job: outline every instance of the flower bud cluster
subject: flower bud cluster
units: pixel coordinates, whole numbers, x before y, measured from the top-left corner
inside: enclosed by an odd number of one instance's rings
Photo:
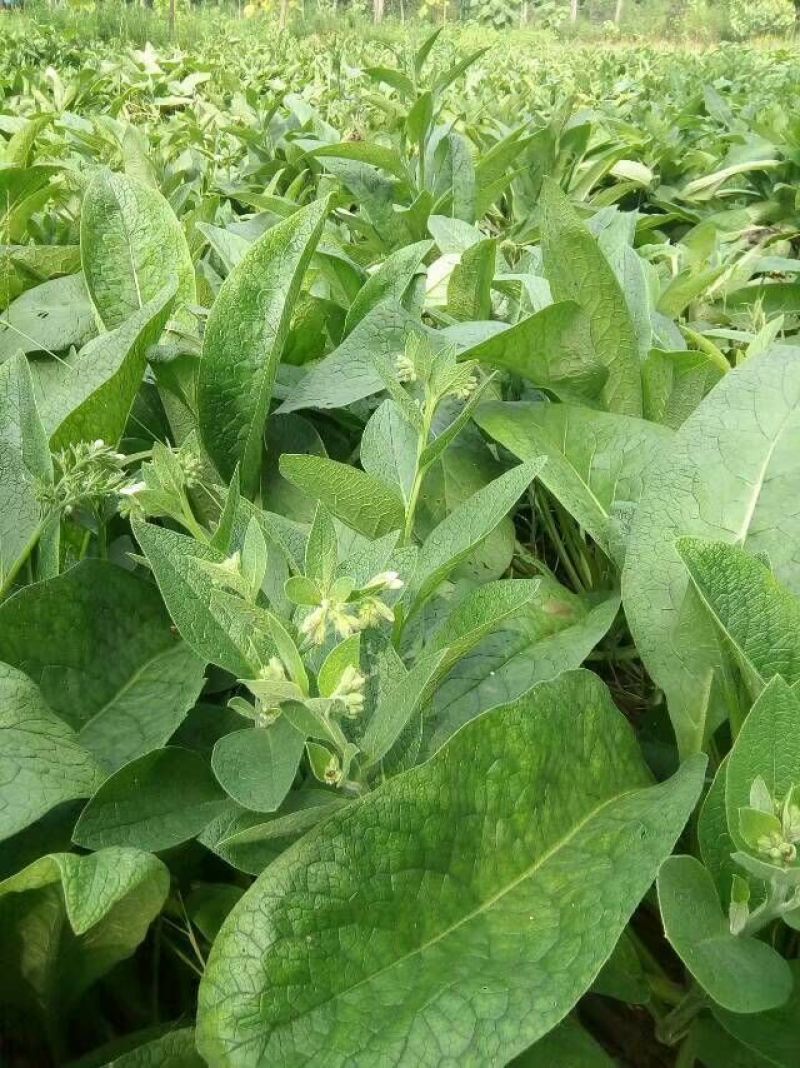
[[[97,508],[105,499],[119,494],[125,486],[125,474],[122,466],[125,456],[117,452],[100,439],[91,442],[79,442],[70,446],[54,455],[54,479],[52,483],[38,482],[36,490],[38,500],[46,510],[59,511],[68,516],[76,507]]]

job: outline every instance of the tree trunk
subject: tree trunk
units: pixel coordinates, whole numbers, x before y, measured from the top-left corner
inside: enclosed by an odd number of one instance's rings
[[[384,0],[373,0],[373,15],[375,24],[379,24],[382,22],[384,13]]]
[[[570,19],[571,23],[575,23],[577,21],[578,11],[578,0],[571,0],[570,15]]]
[[[619,25],[623,12],[624,4],[624,0],[616,0],[616,5],[614,17],[614,23]]]
[[[288,18],[289,0],[281,0],[279,16],[279,30],[285,30],[288,22]]]
[[[168,17],[169,23],[169,35],[171,39],[175,37],[175,25],[176,19],[175,0],[169,0],[169,13]]]

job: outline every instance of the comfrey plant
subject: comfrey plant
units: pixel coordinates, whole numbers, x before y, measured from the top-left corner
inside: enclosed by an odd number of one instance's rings
[[[655,155],[673,185],[661,185],[629,130],[624,150],[564,107],[533,127],[454,122],[446,90],[476,57],[434,70],[435,34],[401,62],[336,75],[386,87],[366,100],[386,117],[365,139],[343,138],[301,97],[267,106],[262,86],[210,108],[184,58],[133,54],[134,78],[88,123],[47,75],[63,117],[18,125],[2,151],[0,198],[14,241],[0,265],[24,291],[0,321],[0,1009],[4,1064],[241,1067],[453,1065],[795,1067],[800,1001],[800,601],[798,490],[800,355],[792,345],[796,224],[791,159],[728,164],[681,181],[670,138]],[[708,88],[701,122],[723,126],[721,158],[744,118]],[[8,341],[61,323],[62,336],[35,350]],[[95,153],[125,166],[86,174]],[[127,125],[124,112],[141,98],[141,124]],[[28,164],[38,137],[54,152]],[[758,183],[782,167],[774,192]],[[53,215],[40,211],[52,179]]]

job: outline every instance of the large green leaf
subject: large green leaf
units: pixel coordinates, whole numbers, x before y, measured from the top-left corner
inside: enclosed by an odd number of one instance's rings
[[[506,1062],[558,1024],[595,977],[684,825],[701,789],[704,763],[699,757],[667,783],[652,787],[630,730],[597,677],[577,671],[537,688],[522,700],[477,718],[424,766],[397,777],[361,801],[337,813],[275,861],[231,913],[215,942],[200,989],[197,1048],[217,1068],[272,1068],[324,1059],[330,1066],[454,1062],[467,1066]]]
[[[593,348],[587,317],[579,305],[571,301],[565,301],[545,308],[514,325],[500,331],[459,353],[459,360],[476,360],[490,367],[511,372],[567,401],[596,405],[607,376],[606,368],[597,358]]]
[[[35,404],[33,384],[27,362],[20,354],[0,366],[0,589],[4,589],[6,584],[35,543],[44,518],[43,511],[37,499],[36,483],[52,483],[53,469],[46,435]]]
[[[194,1030],[190,1026],[172,1030],[130,1049],[130,1036],[125,1037],[125,1050],[104,1063],[103,1068],[204,1068],[204,1064],[195,1047]],[[81,1061],[75,1068],[84,1068],[85,1061]],[[94,1062],[91,1066],[87,1064],[85,1068],[95,1068]]]
[[[86,856],[64,853],[43,856],[0,885],[0,1000],[41,1012],[50,1030],[95,980],[135,951],[164,902],[169,888],[169,871],[156,857],[133,849],[108,849]]]
[[[206,447],[226,481],[239,463],[244,490],[249,494],[256,485],[261,460],[263,431],[278,365],[305,270],[321,234],[327,211],[326,199],[305,207],[269,230],[250,247],[222,287],[208,317],[198,380],[198,404],[201,433]]]
[[[148,348],[159,340],[172,308],[175,291],[173,286],[161,292],[119,327],[92,340],[77,353],[71,353],[65,360],[35,361],[31,365],[41,417],[55,452],[79,441],[102,440],[114,446],[121,438],[145,371]]]
[[[86,560],[57,577],[26,587],[0,606],[0,658],[26,672],[41,688],[45,701],[78,732],[79,740],[106,769],[114,770],[129,760],[163,744],[177,728],[202,688],[205,664],[172,632],[171,621],[153,584],[106,561]]]
[[[611,1058],[593,1037],[579,1025],[575,1019],[568,1017],[527,1051],[511,1061],[511,1068],[613,1068],[615,1062]]]
[[[639,346],[635,327],[623,292],[613,270],[594,237],[580,219],[554,180],[543,181],[540,205],[542,210],[542,248],[546,273],[555,301],[575,300],[589,315],[591,336],[597,358],[607,368],[608,377],[601,394],[608,410],[639,417],[642,412],[642,397]]]
[[[778,1068],[796,1068],[798,1028],[800,1028],[800,961],[794,960],[788,962],[794,981],[792,996],[781,1007],[757,1014],[740,1014],[714,1008],[714,1015],[724,1028],[754,1055],[754,1068],[760,1068],[760,1062],[755,1062],[755,1057],[763,1057],[768,1065]]]
[[[623,561],[627,530],[643,489],[644,481],[659,450],[668,447],[672,437],[671,431],[640,419],[564,404],[532,403],[496,403],[479,407],[476,420],[483,430],[524,461],[541,455],[547,458],[540,477],[550,491],[611,558],[621,565]]]
[[[739,547],[725,542],[710,542],[694,538],[682,538],[678,544],[678,550],[701,597],[734,651],[747,677],[758,689],[773,676],[780,675],[791,684],[800,681],[800,601],[776,580],[768,566]]]
[[[792,976],[787,963],[770,945],[744,934],[733,935],[723,911],[711,876],[699,861],[692,856],[667,857],[658,874],[658,897],[667,937],[695,979],[720,1006],[736,1013],[756,1013],[782,1005],[788,998],[792,988]]]
[[[76,844],[94,850],[110,847],[133,847],[154,852],[171,848],[198,835],[225,805],[225,796],[217,784],[206,761],[197,753],[173,745],[147,753],[127,764],[105,781],[83,810],[74,830],[73,839]]]
[[[28,353],[60,352],[83,344],[96,333],[94,312],[82,274],[73,274],[43,282],[19,296],[0,317],[0,365],[17,351]]]
[[[158,190],[127,175],[101,170],[88,185],[82,206],[80,242],[83,271],[91,298],[104,325],[109,329],[117,328],[167,288],[177,288],[176,301],[178,305],[194,303],[196,298],[194,269],[184,231],[169,204]]]
[[[0,841],[20,831],[62,802],[90,796],[103,780],[102,772],[88,752],[81,746],[73,730],[53,713],[43,699],[38,687],[23,673],[0,662]]]
[[[709,729],[725,718],[736,697],[728,683],[725,651],[715,625],[693,588],[675,542],[683,534],[745,545],[750,553],[766,552],[778,580],[794,592],[800,591],[800,518],[785,504],[796,494],[796,455],[800,446],[800,350],[779,345],[751,358],[723,378],[675,434],[671,447],[665,448],[653,467],[631,528],[623,580],[623,597],[630,628],[649,673],[665,693],[673,725],[683,754],[701,749]]]
[[[591,651],[609,630],[619,610],[619,596],[614,593],[599,602],[575,595],[550,578],[542,577],[536,592],[528,605],[481,642],[455,665],[434,694],[430,705],[429,752],[437,749],[463,725],[486,710],[519,698],[535,685],[581,665]]]

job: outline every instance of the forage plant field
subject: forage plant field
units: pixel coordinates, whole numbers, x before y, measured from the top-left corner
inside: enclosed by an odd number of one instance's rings
[[[487,1068],[796,1068],[800,1062],[800,456],[800,55],[794,46],[668,52],[640,45],[567,46],[523,33],[279,35],[270,23],[220,20],[187,47],[106,41],[8,15],[0,18],[0,1062],[10,1068]]]

